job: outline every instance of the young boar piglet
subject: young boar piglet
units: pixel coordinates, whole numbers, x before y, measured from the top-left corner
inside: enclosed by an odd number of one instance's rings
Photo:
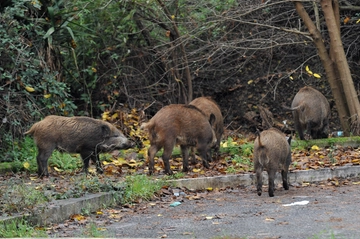
[[[198,97],[189,103],[190,105],[194,105],[195,106],[203,112],[208,118],[209,120],[211,114],[215,115],[215,121],[213,125],[212,126],[215,133],[217,142],[216,143],[213,148],[213,150],[216,156],[218,155],[220,148],[221,138],[224,132],[223,117],[220,108],[216,102],[214,101],[209,97]],[[196,164],[195,151],[194,147],[191,147],[191,159],[192,164]],[[211,162],[212,158],[212,155],[210,150],[210,156],[208,157]]]
[[[99,153],[110,152],[116,149],[125,149],[135,146],[123,134],[123,133],[110,123],[100,120],[87,117],[67,117],[51,115],[46,117],[42,120],[34,124],[25,134],[32,135],[38,150],[37,161],[39,177],[45,176],[49,176],[48,169],[48,160],[54,150],[56,149],[62,152],[73,153],[79,153],[81,156],[84,163],[84,170],[87,174],[90,159],[96,164],[97,172],[101,173],[103,172],[99,158]]]
[[[274,197],[274,181],[277,171],[281,169],[281,173],[283,182],[283,186],[285,190],[289,189],[287,174],[288,174],[288,169],[291,162],[291,150],[290,145],[291,141],[291,137],[287,140],[284,134],[279,130],[275,128],[271,128],[260,133],[255,140],[254,145],[253,162],[254,160],[254,169],[256,174],[257,186],[257,194],[260,196],[262,193],[262,186],[263,182],[262,173],[265,168],[268,174],[268,192],[270,197]]]
[[[284,106],[284,108],[292,111],[295,128],[298,133],[301,140],[305,140],[304,134],[304,130],[306,130],[307,135],[311,136],[312,139],[327,138],[328,136],[329,124],[330,110],[330,106],[328,101],[324,95],[317,90],[309,86],[304,86],[306,87],[301,88],[294,98],[292,102],[291,108]]]
[[[172,174],[169,162],[175,144],[180,145],[183,161],[183,170],[184,172],[188,171],[188,165],[189,147],[196,147],[196,148],[202,159],[203,164],[207,169],[209,166],[207,157],[207,153],[216,142],[216,137],[211,125],[215,122],[215,117],[212,113],[209,119],[203,112],[194,106],[190,105],[174,104],[163,107],[151,118],[150,121],[141,125],[141,129],[148,132],[150,143],[150,148],[148,149],[149,169],[150,174],[154,173],[154,158],[156,153],[162,148],[164,148],[162,158],[164,162],[166,174]]]

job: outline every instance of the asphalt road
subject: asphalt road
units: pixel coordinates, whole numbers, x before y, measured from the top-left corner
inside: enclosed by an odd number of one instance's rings
[[[132,209],[119,209],[117,216],[113,220],[109,220],[109,214],[100,215],[94,215],[91,220],[104,230],[106,237],[129,238],[200,238],[226,239],[245,238],[249,239],[256,238],[292,238],[296,239],[307,238],[340,238],[345,239],[360,238],[360,186],[357,179],[338,186],[331,186],[332,183],[325,183],[318,185],[291,187],[288,192],[278,186],[273,198],[268,197],[266,189],[262,196],[258,196],[255,191],[255,186],[231,189],[214,192],[194,193],[175,191],[179,196],[168,196],[154,201],[142,203]],[[69,229],[59,225],[68,232],[62,235],[61,228],[57,230],[56,236],[69,235]],[[169,205],[178,200],[180,205],[173,207]],[[291,205],[298,202],[308,203],[304,205]],[[71,226],[78,231],[81,225],[79,227]]]

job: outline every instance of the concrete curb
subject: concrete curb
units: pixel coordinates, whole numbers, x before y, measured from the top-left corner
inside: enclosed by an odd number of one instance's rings
[[[174,184],[178,187],[185,187],[189,189],[199,190],[209,188],[209,187],[214,188],[235,187],[240,185],[249,186],[255,184],[255,174],[239,174],[237,175],[233,175],[210,177],[199,178],[185,179],[173,180]],[[317,182],[325,180],[336,177],[340,177],[344,178],[351,177],[360,177],[360,166],[343,166],[332,169],[326,168],[315,170],[299,170],[288,173],[290,184],[306,182]],[[263,172],[263,183],[266,185],[268,180],[266,172]],[[276,177],[276,181],[281,182],[281,174],[277,173]]]
[[[112,194],[113,193],[98,193],[96,194],[90,194],[83,197],[60,200],[55,200],[51,202],[33,214],[21,215],[16,215],[8,217],[4,217],[0,216],[0,223],[8,223],[12,221],[22,219],[26,219],[30,224],[35,225],[47,225],[51,223],[59,223],[69,219],[71,215],[83,213],[83,210],[86,210],[90,212],[94,212],[99,209],[108,206],[114,205],[116,202]]]
[[[25,218],[33,225],[47,225],[51,223],[59,223],[69,219],[72,214],[81,214],[84,209],[90,212],[93,212],[105,206],[113,205],[116,201],[111,193],[99,193],[97,194],[92,194],[79,198],[63,200],[55,200],[40,210],[40,212],[33,215],[22,215],[7,217],[0,217],[0,223],[5,223],[20,219]],[[247,186],[255,184],[255,174],[240,174],[238,175],[233,175],[210,177],[186,179],[170,180],[178,187],[185,187],[189,189],[198,189],[214,188],[235,187],[241,185]],[[360,177],[360,166],[345,166],[332,169],[327,168],[316,170],[302,170],[290,172],[289,175],[290,184],[306,182],[316,182],[330,179],[335,177],[348,178]],[[264,171],[264,184],[267,183],[267,175]],[[276,180],[280,182],[281,180],[281,176],[278,172]]]

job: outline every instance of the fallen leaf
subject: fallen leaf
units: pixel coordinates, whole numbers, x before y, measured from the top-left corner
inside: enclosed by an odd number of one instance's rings
[[[25,86],[26,91],[30,92],[30,93],[35,91],[35,89],[34,88],[29,86]]]

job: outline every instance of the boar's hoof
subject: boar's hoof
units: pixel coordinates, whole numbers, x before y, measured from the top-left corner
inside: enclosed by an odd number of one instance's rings
[[[283,183],[283,187],[285,190],[289,190],[289,185],[287,183]]]
[[[105,171],[101,168],[97,168],[97,173],[99,174],[103,174],[104,172]]]
[[[257,191],[258,196],[261,196],[262,192],[263,191]]]
[[[173,174],[172,170],[168,170],[170,171],[165,170],[164,173],[168,175],[173,175]]]
[[[203,166],[208,169],[209,169],[210,166],[209,165],[208,161],[204,160],[203,161]]]

